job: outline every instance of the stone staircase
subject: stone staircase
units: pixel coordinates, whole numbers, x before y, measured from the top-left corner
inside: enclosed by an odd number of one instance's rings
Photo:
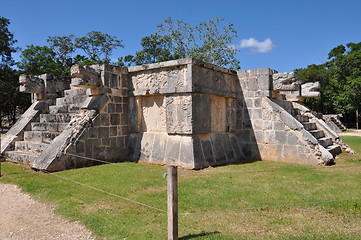
[[[81,104],[89,97],[86,94],[86,89],[77,89],[64,90],[64,97],[58,98],[57,97],[55,105],[50,106],[45,110],[35,119],[30,124],[30,129],[25,130],[22,140],[15,141],[14,150],[5,152],[5,157],[10,161],[30,166],[32,166],[33,163],[51,143],[67,126],[70,121],[78,115],[77,113],[80,109]]]
[[[306,130],[314,136],[318,141],[318,143],[331,153],[333,157],[334,157],[342,152],[342,150],[340,146],[333,143],[332,138],[326,136],[324,131],[317,128],[317,127],[316,123],[312,121],[309,116],[307,116],[304,114],[302,114],[301,110],[296,108],[291,109],[291,114],[300,122],[301,122],[305,129]]]
[[[342,122],[337,119],[338,118],[332,117],[331,116],[331,121],[342,131],[346,131],[347,129],[342,123]]]

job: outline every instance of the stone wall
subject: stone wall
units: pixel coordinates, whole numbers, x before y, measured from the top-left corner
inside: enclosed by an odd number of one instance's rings
[[[126,150],[128,143],[129,128],[128,123],[129,108],[128,89],[128,80],[126,68],[122,68],[107,66],[103,65],[100,70],[99,68],[101,84],[99,87],[91,87],[84,85],[83,87],[87,88],[87,93],[89,97],[89,102],[86,108],[88,110],[97,109],[97,115],[93,118],[91,123],[78,138],[72,147],[66,150],[68,152],[77,155],[113,162],[125,161]],[[80,161],[78,159],[74,161]]]
[[[65,97],[57,100],[57,105],[52,107],[52,116],[61,112],[67,116],[75,115],[65,129],[57,136],[32,165],[33,168],[50,171],[94,165],[100,163],[90,159],[103,160],[109,162],[113,162],[126,161],[126,153],[128,144],[129,128],[128,123],[129,109],[127,69],[103,65],[84,68],[76,66],[72,70],[72,75],[71,88],[65,91]],[[76,157],[72,155],[83,156],[86,158]]]
[[[237,72],[194,59],[182,59],[127,68],[104,65],[82,66],[74,65],[71,70],[71,82],[60,83],[61,78],[44,75],[32,77],[23,75],[20,79],[25,91],[36,94],[38,99],[14,127],[2,140],[1,149],[11,161],[24,163],[36,169],[50,171],[94,165],[100,162],[139,161],[163,165],[172,164],[191,169],[200,169],[205,167],[260,160],[288,162],[306,164],[330,164],[340,149],[332,144],[339,138],[329,136],[307,108],[293,102],[304,98],[295,72],[279,73],[268,68],[247,70]],[[53,95],[51,88],[46,88],[46,81],[59,82],[59,87]],[[316,96],[317,84],[307,87],[309,96]]]
[[[129,68],[129,76],[131,80],[130,93],[130,108],[129,112],[130,132],[128,159],[143,161],[158,164],[175,164],[189,168],[200,168],[223,164],[237,160],[232,148],[222,142],[230,142],[230,134],[235,136],[235,103],[237,95],[237,77],[236,73],[224,68],[193,59],[182,59],[173,61]]]
[[[245,105],[243,107],[243,111],[248,114],[250,121],[250,125],[241,125],[239,129],[244,135],[253,134],[253,137],[241,138],[241,145],[250,144],[252,150],[250,158],[271,161],[276,161],[316,165],[323,164],[329,160],[330,156],[325,152],[326,156],[322,157],[322,148],[315,137],[309,133],[301,123],[301,119],[296,119],[291,113],[294,109],[291,101],[280,100],[285,93],[280,92],[281,87],[275,90],[272,83],[273,79],[272,76],[278,72],[267,68],[250,70],[239,71],[238,74],[245,101]],[[289,88],[285,88],[286,95],[290,94]],[[243,121],[248,117],[242,116]],[[292,87],[297,91],[296,87]]]

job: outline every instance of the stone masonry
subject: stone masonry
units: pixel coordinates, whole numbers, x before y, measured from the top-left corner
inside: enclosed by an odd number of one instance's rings
[[[279,73],[267,68],[242,71],[237,72],[194,59],[181,59],[172,61],[125,68],[105,65],[96,65],[83,67],[76,65],[71,68],[71,78],[57,77],[49,75],[33,76],[21,76],[22,91],[34,93],[34,102],[14,126],[1,140],[1,152],[7,160],[24,164],[36,169],[46,171],[55,171],[98,164],[100,160],[110,162],[139,161],[162,165],[175,165],[191,169],[199,169],[207,167],[258,160],[291,162],[303,164],[324,165],[331,164],[336,154],[347,148],[326,123],[312,115],[311,111],[301,103],[305,97],[317,97],[318,84],[301,85],[296,73]]]

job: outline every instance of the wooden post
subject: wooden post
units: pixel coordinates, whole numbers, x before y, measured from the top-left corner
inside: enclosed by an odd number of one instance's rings
[[[167,169],[167,187],[168,209],[168,240],[178,240],[178,186],[177,171],[177,167],[175,166],[168,166]]]
[[[359,120],[358,122],[359,118],[359,114],[357,109],[356,111],[356,129],[359,129]]]

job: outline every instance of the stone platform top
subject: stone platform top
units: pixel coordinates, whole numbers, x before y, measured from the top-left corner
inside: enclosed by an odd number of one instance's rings
[[[140,65],[136,66],[128,67],[128,73],[157,69],[173,67],[186,65],[191,64],[191,65],[195,65],[209,69],[216,71],[233,75],[237,75],[236,71],[232,70],[209,63],[197,59],[191,58],[186,58],[182,59],[174,60],[164,62],[148,64]]]

